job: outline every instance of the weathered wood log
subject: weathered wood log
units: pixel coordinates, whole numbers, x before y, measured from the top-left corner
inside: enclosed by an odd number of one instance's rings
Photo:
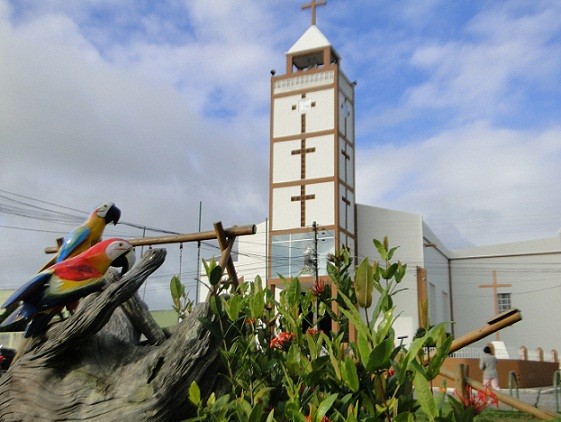
[[[152,249],[147,252],[139,263],[119,281],[109,284],[102,292],[92,294],[85,298],[76,313],[63,321],[52,325],[46,334],[28,341],[20,351],[20,356],[0,379],[0,421],[179,421],[195,414],[195,409],[186,398],[192,381],[198,382],[204,397],[215,389],[217,375],[221,370],[219,340],[200,323],[200,318],[210,318],[208,304],[201,304],[167,336],[156,326],[145,308],[134,294],[148,276],[162,264],[165,258],[165,249]],[[149,341],[138,342],[142,331]],[[119,306],[132,298],[125,311]],[[132,323],[127,315],[134,315]]]

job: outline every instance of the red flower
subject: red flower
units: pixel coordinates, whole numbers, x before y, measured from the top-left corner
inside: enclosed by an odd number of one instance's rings
[[[326,285],[325,281],[321,279],[318,279],[313,282],[311,289],[312,294],[315,296],[319,296],[325,291]]]
[[[475,415],[479,414],[489,405],[495,405],[499,408],[498,399],[494,392],[487,386],[484,390],[480,390],[475,393],[473,393],[471,386],[466,386],[465,392],[465,396],[462,397],[456,390],[455,394],[460,400],[465,408],[473,407]]]
[[[283,349],[285,345],[291,341],[295,338],[295,334],[294,333],[286,332],[280,332],[276,337],[271,340],[270,344],[270,348],[275,349]]]
[[[321,420],[321,422],[333,422],[328,418],[330,417],[324,416],[323,416]],[[309,415],[306,418],[306,420],[307,422],[311,422],[312,418],[311,420],[311,415]]]
[[[319,330],[316,328],[308,328],[306,332],[307,335],[313,336],[321,332],[321,330]]]

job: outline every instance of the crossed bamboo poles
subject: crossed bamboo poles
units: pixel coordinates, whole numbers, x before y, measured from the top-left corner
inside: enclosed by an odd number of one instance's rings
[[[556,418],[556,414],[532,406],[509,395],[493,389],[484,385],[480,382],[465,375],[465,368],[462,366],[455,372],[442,367],[439,371],[440,375],[456,382],[457,387],[462,395],[466,384],[478,391],[490,390],[496,396],[498,400],[505,404],[543,420],[552,420]],[[522,319],[521,312],[517,309],[513,309],[498,315],[492,319],[484,326],[454,340],[448,353],[452,353],[483,338],[515,323]],[[425,366],[429,361],[434,352],[428,355],[424,362]]]

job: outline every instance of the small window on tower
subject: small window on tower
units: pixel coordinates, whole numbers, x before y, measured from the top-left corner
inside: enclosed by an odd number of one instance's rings
[[[499,313],[501,313],[511,309],[511,293],[498,293],[497,296],[498,305],[498,309]]]

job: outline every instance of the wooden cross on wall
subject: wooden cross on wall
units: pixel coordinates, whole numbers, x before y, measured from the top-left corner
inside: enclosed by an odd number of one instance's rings
[[[302,10],[309,9],[311,9],[312,13],[312,25],[316,25],[316,9],[318,6],[322,6],[326,4],[328,0],[321,0],[317,3],[316,0],[311,0],[310,4],[306,4],[301,6]]]
[[[301,99],[298,104],[292,106],[292,111],[297,109],[301,116],[301,132],[303,135],[306,131],[306,112],[316,105],[315,101],[306,98],[306,94],[302,94]],[[302,184],[300,187],[300,195],[294,196],[291,197],[291,201],[295,202],[299,200],[301,209],[300,214],[300,222],[302,228],[306,226],[305,216],[306,214],[306,201],[309,200],[315,199],[315,194],[306,194],[306,185]],[[291,155],[300,155],[301,169],[301,181],[306,179],[306,154],[316,152],[316,147],[306,147],[306,138],[302,138],[301,141],[300,148],[291,151]]]
[[[513,285],[504,283],[502,284],[497,283],[497,274],[495,270],[493,272],[493,280],[492,284],[481,284],[477,287],[482,288],[492,288],[493,290],[493,294],[495,311],[495,315],[499,315],[499,308],[498,291],[497,291],[499,287],[510,287]],[[500,340],[500,335],[498,330],[496,333],[496,337],[497,341]]]
[[[345,202],[345,214],[344,218],[345,224],[345,229],[349,229],[349,212],[351,204],[351,202],[346,196],[342,196],[342,200],[344,204]]]

